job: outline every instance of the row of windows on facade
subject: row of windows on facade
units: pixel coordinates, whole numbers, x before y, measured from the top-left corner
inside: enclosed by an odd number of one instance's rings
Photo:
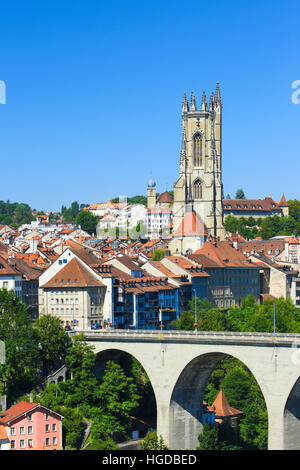
[[[55,305],[62,304],[74,304],[78,305],[79,303],[79,299],[77,298],[73,299],[72,297],[71,299],[65,298],[55,298],[57,299],[51,298],[50,302],[51,304],[52,305],[57,304]],[[99,298],[92,296],[94,297],[90,299],[92,305],[99,305],[103,303],[103,301],[102,297],[99,297]],[[69,301],[70,299],[70,303]]]
[[[17,288],[22,288],[22,281],[15,281],[14,283],[14,287]],[[3,281],[2,283],[2,287],[6,289],[10,288],[9,287],[9,281]]]
[[[79,315],[79,310],[77,307],[75,310],[71,308],[69,313],[69,308],[63,309],[65,308],[58,309],[60,308],[53,309],[55,308],[51,308],[51,312],[53,315],[56,311],[56,314],[60,314],[58,313],[65,314],[74,314]],[[101,313],[101,309],[94,307],[96,308],[90,308],[90,313],[93,314],[97,314]]]
[[[25,428],[24,426],[20,426],[19,429],[19,434],[25,434]],[[33,426],[28,426],[27,429],[27,434],[32,434],[33,432]],[[15,427],[11,427],[11,436],[17,435],[16,434],[16,429]],[[53,423],[52,426],[52,430],[53,432],[57,431],[57,427],[56,423]],[[50,424],[46,424],[45,427],[45,432],[50,432]]]
[[[224,288],[226,289],[221,288],[217,288],[212,291],[212,295],[215,296],[233,296],[233,294],[230,288]],[[258,293],[258,288],[241,287],[240,290],[240,291],[242,295],[249,294],[257,295]]]
[[[19,443],[19,447],[21,448],[25,448],[25,440],[20,440]],[[27,443],[29,448],[33,448],[33,439],[28,439],[28,443]],[[46,438],[45,441],[45,446],[50,446],[50,438]],[[10,445],[11,445],[11,449],[15,449],[15,441],[13,440],[11,440]],[[54,437],[52,439],[52,445],[56,445],[57,443],[57,439],[58,438]]]

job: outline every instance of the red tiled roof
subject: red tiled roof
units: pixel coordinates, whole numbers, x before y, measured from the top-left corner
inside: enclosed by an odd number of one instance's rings
[[[235,267],[255,267],[246,257],[244,254],[234,248],[230,242],[224,241],[220,241],[214,242],[206,241],[202,247],[194,252],[194,254],[202,254],[207,256],[222,266]]]
[[[186,257],[173,255],[171,256],[166,256],[166,259],[168,259],[172,262],[188,272],[193,274],[193,276],[208,277],[209,277],[209,274],[202,270],[202,266],[201,264],[195,265],[195,263],[192,263],[185,258]]]
[[[173,237],[180,237],[206,236],[208,235],[207,230],[205,225],[197,214],[193,211],[187,212],[179,225],[173,234]]]
[[[219,393],[212,406],[212,408],[214,408],[215,413],[215,417],[217,418],[222,417],[220,418],[231,416],[236,416],[244,414],[244,413],[230,406],[227,400],[223,391],[221,390]]]
[[[164,191],[166,192],[161,193],[158,198],[157,197],[156,203],[172,203],[173,200],[171,196],[168,191]]]
[[[4,425],[0,425],[0,440],[7,440],[8,438],[8,437],[5,426]]]
[[[8,263],[1,255],[0,258],[0,276],[3,275],[14,275],[18,274]]]
[[[5,424],[13,420],[22,415],[30,410],[40,405],[37,403],[33,403],[25,401],[22,401],[14,405],[5,411],[4,412],[0,412],[0,422],[1,424]]]
[[[284,194],[283,194],[281,199],[278,205],[281,207],[289,207],[285,197]]]
[[[74,258],[65,265],[65,266],[46,283],[43,287],[83,287],[94,286],[98,287],[103,285],[88,269],[84,267],[80,261]]]
[[[275,201],[270,197],[267,197],[264,199],[251,200],[247,199],[223,199],[223,208],[225,212],[229,212],[233,210],[236,211],[254,211],[252,210],[263,212],[269,212],[280,208],[279,203]]]

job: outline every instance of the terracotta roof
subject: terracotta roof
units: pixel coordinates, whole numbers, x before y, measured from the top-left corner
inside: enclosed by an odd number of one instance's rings
[[[171,256],[166,256],[166,259],[170,260],[172,262],[177,265],[181,268],[194,276],[207,277],[209,277],[209,273],[208,275],[202,268],[202,265],[200,264],[195,265],[195,263],[191,263],[186,257],[173,255]]]
[[[15,269],[14,269],[8,264],[7,260],[5,260],[1,255],[0,258],[0,276],[3,275],[14,275],[18,274]]]
[[[200,218],[194,211],[189,211],[191,212],[187,212],[179,225],[173,234],[173,237],[180,237],[206,236],[208,235],[207,230],[205,225]]]
[[[214,242],[206,241],[202,247],[194,252],[194,254],[203,254],[207,256],[216,262],[220,265],[224,267],[245,267],[249,268],[254,267],[252,263],[248,260],[244,254],[234,248],[230,242],[224,241],[220,241]]]
[[[209,257],[203,254],[197,254],[193,253],[189,255],[186,256],[190,259],[202,265],[203,265],[204,268],[219,268],[221,267],[220,264]]]
[[[253,200],[247,199],[223,199],[223,208],[225,212],[236,211],[252,211],[269,212],[280,209],[279,203],[275,201],[270,197],[266,197],[265,199],[257,199]]]
[[[266,254],[277,254],[275,250],[279,250],[280,253],[284,250],[285,244],[283,240],[260,240],[254,239],[256,240],[242,242],[238,242],[237,245],[238,250],[239,250],[243,252],[252,252],[250,251],[259,252],[263,252]]]
[[[5,411],[4,412],[0,412],[0,423],[2,424],[6,424],[34,408],[35,408],[40,405],[37,403],[33,403],[25,401],[22,401],[14,405]]]
[[[5,426],[4,425],[0,425],[0,440],[8,440],[8,437]]]
[[[245,414],[244,413],[230,406],[227,400],[223,391],[221,390],[218,395],[213,404],[212,405],[212,409],[214,406],[215,416],[216,418],[231,417],[237,416]]]
[[[104,286],[83,264],[75,258],[74,258],[66,264],[63,268],[46,283],[43,287],[73,287]]]
[[[286,242],[290,244],[298,244],[300,243],[298,239],[294,237],[287,237],[283,240]]]
[[[24,260],[14,257],[15,258],[10,258],[8,261],[11,267],[21,274],[22,274],[22,277],[28,280],[37,280],[40,276],[44,270],[43,268],[38,265],[36,266],[31,265],[25,262]]]
[[[261,299],[262,297],[263,302],[268,299],[272,301],[273,301],[277,298],[272,295],[268,293],[262,293],[264,294],[260,294]]]
[[[49,267],[49,263],[45,263],[44,259],[41,256],[41,255],[33,253],[23,253],[19,254],[15,254],[15,257],[23,260],[27,263],[32,265],[45,266]]]
[[[112,259],[115,259],[121,263],[123,265],[132,271],[139,271],[141,270],[140,266],[135,263],[130,257],[126,255],[121,255],[123,256],[116,256]]]
[[[6,411],[0,412],[0,424],[7,424],[12,421],[23,415],[23,414],[28,412],[38,407],[41,407],[47,410],[52,411],[48,408],[43,406],[38,403],[33,403],[26,401],[20,401],[20,402],[12,406],[8,409]],[[58,413],[54,411],[52,412],[61,417],[63,416]]]
[[[283,194],[281,199],[279,203],[279,206],[282,207],[289,207],[285,197],[284,194]]]
[[[92,250],[88,248],[87,248],[71,246],[69,247],[68,247],[74,254],[87,264],[89,265],[98,263],[99,265],[99,259],[94,255]]]
[[[158,198],[157,197],[156,203],[172,203],[173,200],[171,196],[168,191],[164,191],[166,192],[161,193]]]

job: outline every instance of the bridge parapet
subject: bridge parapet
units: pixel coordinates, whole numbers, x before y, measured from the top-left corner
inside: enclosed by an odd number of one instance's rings
[[[116,330],[83,330],[69,332],[70,336],[77,334],[84,334],[88,340],[95,341],[117,340],[148,341],[172,341],[197,343],[208,342],[217,343],[215,342],[228,343],[232,342],[249,344],[250,343],[265,345],[264,346],[277,344],[283,346],[296,347],[298,343],[300,348],[300,334],[288,333],[275,333],[255,332],[199,331],[187,331],[169,330],[162,332],[158,330]]]

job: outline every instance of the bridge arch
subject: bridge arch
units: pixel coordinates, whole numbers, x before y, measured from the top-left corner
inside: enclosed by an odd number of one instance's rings
[[[153,412],[153,421],[149,422],[149,424],[156,426],[157,404],[156,387],[154,387],[150,374],[152,372],[147,370],[150,368],[145,364],[143,359],[140,355],[133,351],[129,348],[123,347],[119,347],[122,345],[118,345],[114,346],[113,344],[109,347],[105,347],[100,350],[97,349],[96,353],[97,357],[96,362],[96,376],[99,380],[104,374],[107,361],[113,361],[117,363],[125,370],[125,374],[128,366],[128,361],[129,357],[134,358],[142,367],[147,375],[148,376],[151,388],[150,391],[150,403],[147,403],[147,407],[151,408],[151,404],[155,408]],[[153,394],[153,402],[152,404],[151,390]]]
[[[220,361],[226,357],[232,357],[242,362],[249,370],[257,382],[262,394],[267,408],[267,402],[266,397],[263,391],[263,384],[260,384],[260,377],[248,366],[247,362],[236,355],[229,353],[225,351],[209,352],[198,355],[185,365],[178,377],[172,392],[169,411],[170,415],[169,424],[169,441],[171,449],[195,449],[199,444],[198,437],[202,430],[202,405],[206,389],[211,375]]]
[[[300,450],[300,377],[298,377],[291,390],[286,400],[285,406],[283,412],[283,444],[285,450]]]
[[[128,353],[138,360],[146,372],[153,387],[157,408],[157,433],[162,435],[169,448],[174,449],[188,448],[192,449],[199,444],[182,442],[180,447],[176,444],[176,440],[182,440],[175,436],[181,434],[183,426],[195,428],[196,440],[199,427],[199,411],[195,410],[195,404],[184,402],[185,381],[183,377],[188,377],[188,371],[192,372],[192,366],[197,369],[196,364],[204,366],[205,361],[197,358],[202,356],[210,361],[210,370],[202,371],[203,385],[190,379],[190,386],[199,392],[199,402],[203,396],[204,384],[217,363],[226,354],[241,361],[252,373],[262,393],[266,404],[268,416],[268,449],[273,450],[282,450],[293,445],[287,442],[289,434],[289,423],[297,428],[298,412],[294,405],[300,389],[298,380],[300,375],[299,362],[294,360],[295,342],[300,345],[300,335],[283,333],[274,335],[267,333],[235,332],[192,332],[164,331],[163,335],[155,331],[130,331],[118,330],[110,332],[99,331],[86,333],[87,338],[95,348],[95,353],[110,349],[118,349]],[[300,449],[300,443],[295,443],[292,447]],[[176,419],[176,425],[172,426]]]

